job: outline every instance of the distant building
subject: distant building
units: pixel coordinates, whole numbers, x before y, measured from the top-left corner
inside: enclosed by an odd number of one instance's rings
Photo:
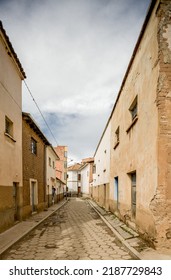
[[[55,169],[53,169],[53,161],[56,157],[50,143],[49,142],[33,119],[29,113],[23,113],[23,207],[22,211],[23,213],[23,217],[27,217],[32,213],[45,209],[48,205],[49,198],[52,194],[52,185],[56,183],[55,178]],[[50,160],[47,160],[46,152],[49,158],[51,154],[52,166],[52,170],[50,171],[47,165],[49,166]],[[49,184],[49,189],[47,183],[47,173],[48,171],[48,178],[51,172],[52,176],[52,180]],[[47,151],[47,146],[48,148],[48,154]]]
[[[73,165],[69,167],[68,166],[67,177],[68,177],[67,182],[68,192],[72,192],[72,194],[81,194],[81,176],[80,167],[83,165],[79,163],[77,163]]]
[[[57,202],[63,199],[64,197],[64,195],[66,191],[66,186],[65,182],[64,182],[60,179],[56,177],[56,200]]]
[[[110,177],[110,157],[111,151],[110,147],[111,135],[111,124],[110,119],[106,126],[101,138],[97,147],[94,155],[93,176],[93,183],[91,189],[91,197],[97,201],[99,205],[105,207],[107,211],[109,208],[109,197],[110,189],[109,191]]]
[[[54,147],[54,148],[56,152],[59,157],[59,159],[60,160],[56,161],[56,177],[63,182],[64,182],[66,188],[67,182],[67,167],[68,147],[66,146],[56,146],[58,147]]]
[[[46,190],[48,205],[48,207],[54,203],[57,202],[57,192],[56,175],[56,161],[60,159],[59,158],[53,147],[50,145],[46,147]]]
[[[23,69],[3,26],[0,20],[0,231],[4,230],[13,224],[17,220],[21,218],[22,213],[22,189],[23,185],[22,170],[22,98],[22,82],[26,77]]]
[[[81,177],[81,193],[83,197],[90,197],[90,186],[93,181],[93,167],[94,159],[92,158],[87,158],[82,160],[82,164],[79,170]]]

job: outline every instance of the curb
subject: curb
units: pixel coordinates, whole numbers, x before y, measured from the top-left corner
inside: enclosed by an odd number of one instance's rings
[[[141,260],[141,256],[139,252],[137,251],[132,247],[128,244],[128,243],[111,225],[100,213],[94,206],[89,199],[88,202],[90,205],[96,212],[105,223],[111,230],[119,241],[122,243],[125,248],[129,251],[132,256],[138,260]]]
[[[54,213],[60,209],[62,207],[69,201],[67,200],[65,201],[54,210],[41,220],[35,224],[35,225],[31,227],[27,230],[23,234],[7,245],[0,251],[0,260],[2,255],[3,254],[10,248],[22,239],[29,233],[43,222]]]

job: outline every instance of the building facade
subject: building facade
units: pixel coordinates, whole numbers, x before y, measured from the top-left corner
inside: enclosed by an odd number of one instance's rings
[[[68,147],[66,146],[56,146],[58,147],[54,147],[54,148],[56,152],[59,157],[59,159],[60,160],[56,161],[56,177],[61,180],[61,181],[65,183],[65,188],[67,184],[67,161]]]
[[[70,193],[75,194],[77,195],[81,193],[81,176],[80,167],[83,165],[79,163],[77,163],[73,165],[69,167],[68,166],[67,175],[67,182],[68,192],[72,192]]]
[[[33,119],[29,113],[23,113],[23,217],[26,217],[32,214],[32,213],[44,210],[48,205],[48,200],[46,186],[46,173],[47,169],[46,164],[46,149],[50,144]]]
[[[90,197],[91,195],[91,184],[93,181],[93,167],[94,159],[92,158],[87,158],[82,160],[82,165],[79,170],[80,171],[81,179],[81,193],[83,197]]]
[[[110,119],[106,126],[98,145],[94,155],[93,177],[93,184],[91,188],[91,197],[96,200],[100,206],[105,207],[107,211],[109,208],[109,193],[110,173],[110,154],[111,128],[111,124]]]
[[[22,212],[22,189],[23,185],[22,166],[22,90],[22,80],[26,78],[24,71],[3,26],[0,20],[0,232],[13,224],[17,220],[21,218]]]
[[[54,149],[51,145],[50,145],[46,147],[46,193],[47,197],[48,207],[50,206],[57,201],[57,190],[56,173],[56,161],[60,159],[59,158]]]
[[[109,208],[114,212],[123,220],[139,232],[155,246],[165,246],[167,247],[171,245],[171,23],[170,19],[171,1],[163,0],[159,1],[152,1],[126,73],[118,96],[111,115],[111,142],[110,181],[110,185]]]

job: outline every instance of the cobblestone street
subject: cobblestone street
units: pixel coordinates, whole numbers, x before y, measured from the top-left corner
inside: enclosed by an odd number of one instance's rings
[[[113,233],[101,219],[87,201],[77,198],[72,198],[70,201],[48,218],[34,230],[28,234],[25,238],[9,249],[2,257],[2,259],[15,259],[46,260],[88,260],[86,259],[95,260],[110,260],[114,259],[121,260],[133,259],[131,256],[122,245],[115,237]]]

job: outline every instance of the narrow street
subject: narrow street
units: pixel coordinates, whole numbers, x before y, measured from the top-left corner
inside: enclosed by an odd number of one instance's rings
[[[64,206],[54,213],[35,229],[19,242],[8,250],[1,258],[5,260],[11,259],[15,260],[17,259],[24,260],[28,259],[33,260],[108,260],[124,260],[133,259],[133,258],[116,238],[112,232],[89,204],[87,201],[79,198],[71,198]]]

